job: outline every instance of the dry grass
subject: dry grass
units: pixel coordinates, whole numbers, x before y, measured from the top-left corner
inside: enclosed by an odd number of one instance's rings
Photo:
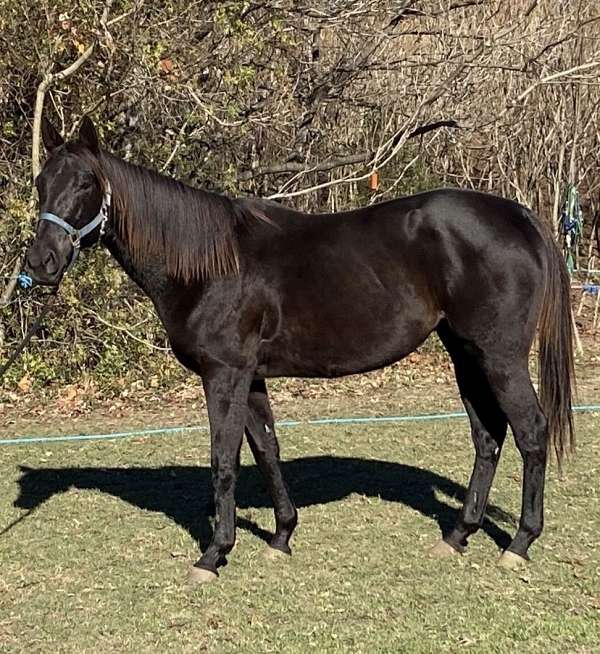
[[[449,561],[430,560],[425,553],[444,525],[452,521],[471,468],[472,450],[465,421],[359,427],[305,427],[280,431],[287,478],[300,509],[300,523],[293,542],[294,556],[287,564],[265,562],[260,554],[274,518],[261,481],[246,453],[239,486],[238,544],[216,585],[190,590],[183,586],[188,567],[196,555],[196,541],[205,542],[209,531],[207,516],[209,481],[207,438],[202,434],[98,443],[0,448],[0,531],[31,508],[32,512],[0,538],[0,652],[152,652],[169,650],[179,652],[458,652],[594,652],[600,641],[600,532],[598,415],[578,416],[579,454],[560,482],[553,467],[549,472],[546,531],[532,551],[534,562],[522,572],[509,573],[494,566],[498,548],[514,530],[509,516],[518,514],[520,495],[520,463],[512,445],[504,454],[492,495],[493,508],[481,533],[474,538],[468,555]],[[340,414],[357,413],[356,407],[338,398],[327,410]],[[44,431],[55,433],[61,425],[47,424]]]

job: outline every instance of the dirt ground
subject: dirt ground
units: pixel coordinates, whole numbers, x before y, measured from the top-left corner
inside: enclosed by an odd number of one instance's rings
[[[118,392],[106,392],[86,380],[66,387],[24,391],[18,388],[0,391],[1,437],[35,435],[39,433],[74,434],[129,430],[141,427],[167,427],[205,424],[207,420],[203,392],[199,380],[190,375],[182,383],[170,388],[154,388],[136,382]],[[456,387],[452,366],[445,352],[423,350],[414,353],[399,363],[380,371],[333,380],[269,380],[269,386],[272,406],[277,420],[317,418],[337,415],[340,397],[349,416],[410,415],[463,409]],[[600,334],[583,338],[584,353],[576,357],[577,392],[575,404],[600,403]],[[535,380],[535,362],[532,358],[532,376]]]

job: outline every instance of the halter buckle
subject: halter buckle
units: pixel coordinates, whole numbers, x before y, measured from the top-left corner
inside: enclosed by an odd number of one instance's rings
[[[70,234],[69,235],[69,239],[73,248],[78,250],[79,248],[80,250],[81,243],[81,239],[79,231],[77,231]]]

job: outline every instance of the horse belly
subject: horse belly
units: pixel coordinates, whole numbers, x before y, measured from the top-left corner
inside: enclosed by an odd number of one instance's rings
[[[387,302],[378,307],[368,301],[366,306],[346,307],[344,311],[337,312],[324,310],[314,312],[301,323],[282,322],[280,333],[273,339],[260,347],[258,374],[266,377],[285,376],[308,377],[336,377],[375,370],[399,360],[413,351],[424,341],[438,323],[441,314],[415,299],[410,306],[390,306]]]

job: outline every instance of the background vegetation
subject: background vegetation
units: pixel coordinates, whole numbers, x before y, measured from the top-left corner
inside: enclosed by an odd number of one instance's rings
[[[0,0],[0,270],[5,284],[1,300],[0,357],[20,338],[39,306],[39,290],[27,296],[14,292],[12,282],[23,243],[34,233],[35,207],[31,179],[37,160],[34,134],[41,107],[68,136],[73,134],[83,113],[93,114],[108,150],[201,187],[233,194],[261,194],[309,210],[338,210],[440,185],[471,186],[511,197],[528,204],[556,226],[567,182],[578,185],[587,224],[581,262],[584,268],[594,240],[590,236],[600,200],[600,127],[599,123],[600,15],[596,2],[581,0],[319,0],[231,1],[63,0],[56,2],[17,3]],[[38,341],[4,381],[5,388],[67,382],[82,375],[110,387],[130,377],[159,386],[182,374],[168,355],[168,345],[148,303],[103,252],[89,252],[61,291],[62,299]],[[370,189],[370,176],[378,170],[378,189]]]

